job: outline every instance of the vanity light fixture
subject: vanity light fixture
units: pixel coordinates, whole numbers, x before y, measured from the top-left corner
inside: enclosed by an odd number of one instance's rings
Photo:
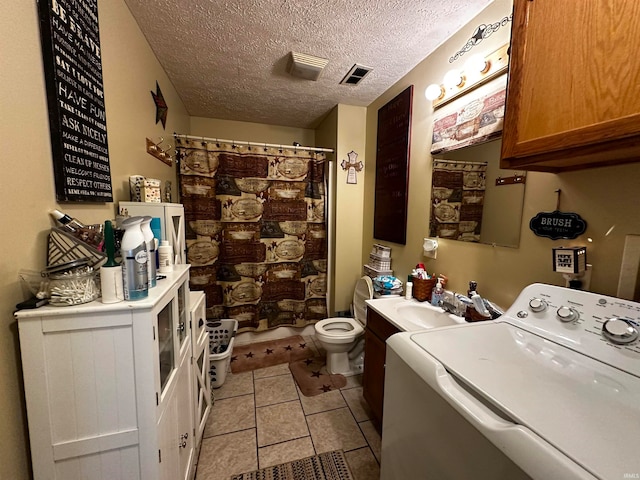
[[[508,51],[509,45],[506,44],[495,51],[485,56],[478,54],[470,56],[464,65],[464,71],[455,70],[451,70],[446,73],[441,84],[430,84],[425,91],[425,97],[432,102],[434,108],[438,108],[465,93],[476,88],[501,74],[505,73],[508,67]]]

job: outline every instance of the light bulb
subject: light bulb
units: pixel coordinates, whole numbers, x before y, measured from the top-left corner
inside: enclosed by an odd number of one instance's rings
[[[465,71],[472,72],[486,73],[488,69],[488,63],[482,55],[478,54],[473,54],[475,55],[470,56],[465,65]]]
[[[446,87],[449,88],[453,88],[457,86],[460,87],[464,84],[464,78],[458,70],[449,70],[445,75],[443,80]]]
[[[444,93],[443,88],[439,85],[435,84],[431,84],[426,88],[425,92],[425,96],[428,100],[433,101],[442,97]]]

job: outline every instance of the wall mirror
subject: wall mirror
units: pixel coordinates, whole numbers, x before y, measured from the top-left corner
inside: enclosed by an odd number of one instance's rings
[[[501,145],[501,139],[435,155],[431,203],[430,236],[479,243],[517,248],[519,245],[526,177],[524,172],[500,169],[499,164]],[[524,180],[512,183],[516,178]],[[452,166],[450,171],[446,171],[448,166]]]

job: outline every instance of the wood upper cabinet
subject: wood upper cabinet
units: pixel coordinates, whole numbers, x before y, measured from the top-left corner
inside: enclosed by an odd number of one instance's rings
[[[555,172],[640,161],[640,25],[640,2],[619,0],[514,0],[514,9],[501,164],[501,168]]]

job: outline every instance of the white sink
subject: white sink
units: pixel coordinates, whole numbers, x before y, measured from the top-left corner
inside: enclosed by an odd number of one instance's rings
[[[465,319],[446,312],[441,308],[433,306],[426,302],[418,302],[416,299],[406,300],[402,297],[396,297],[392,298],[383,298],[371,300],[367,300],[368,308],[372,308],[402,331],[416,331],[455,325],[460,324],[466,324]]]
[[[410,324],[422,329],[427,329],[453,325],[460,323],[454,316],[444,311],[440,308],[425,304],[420,304],[411,303],[407,304],[399,304],[396,308],[396,312],[405,322],[409,322]]]

